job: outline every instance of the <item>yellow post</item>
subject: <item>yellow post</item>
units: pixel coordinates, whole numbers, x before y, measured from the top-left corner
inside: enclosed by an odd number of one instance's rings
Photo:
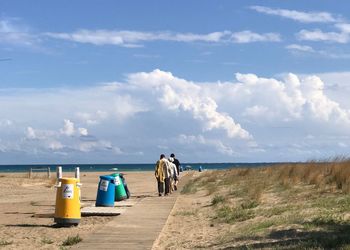
[[[57,224],[68,225],[75,225],[79,224],[81,218],[80,205],[80,186],[79,179],[75,178],[59,178],[58,181],[56,197],[56,203],[54,220]]]

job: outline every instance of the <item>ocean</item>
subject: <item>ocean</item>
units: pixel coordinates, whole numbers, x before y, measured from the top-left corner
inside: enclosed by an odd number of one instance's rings
[[[50,167],[50,171],[56,171],[56,166],[62,166],[63,171],[71,172],[75,171],[75,167],[79,167],[81,172],[118,171],[118,172],[137,171],[153,171],[155,167],[155,163],[151,164],[64,164],[58,165],[60,164],[34,165],[0,165],[0,172],[28,172],[32,168],[45,168]],[[252,168],[278,164],[276,163],[270,163],[265,163],[182,163],[181,166],[185,169],[199,170],[200,165],[203,170],[225,169],[236,168]]]

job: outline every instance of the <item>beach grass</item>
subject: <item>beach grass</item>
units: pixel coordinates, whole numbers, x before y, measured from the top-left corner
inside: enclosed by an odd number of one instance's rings
[[[63,241],[62,246],[71,246],[77,244],[82,241],[82,238],[78,235],[74,236],[68,236],[66,240]]]
[[[208,225],[220,224],[223,229],[216,238],[211,239],[212,243],[207,246],[219,245],[225,248],[238,247],[244,247],[243,249],[265,248],[280,249],[331,249],[335,248],[350,249],[350,194],[350,160],[343,156],[323,161],[312,161],[304,163],[298,163],[282,164],[269,167],[207,171],[196,175],[185,187],[183,194],[193,195],[206,193],[209,200],[209,205],[198,208],[196,214],[204,220],[208,220]]]
[[[13,244],[13,241],[1,240],[0,241],[0,247],[5,246],[7,246]]]
[[[53,244],[54,242],[54,241],[46,237],[42,238],[41,242],[44,244]]]

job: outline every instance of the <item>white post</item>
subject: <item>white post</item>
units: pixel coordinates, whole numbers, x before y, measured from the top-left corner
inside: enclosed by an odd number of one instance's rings
[[[47,168],[48,178],[51,178],[51,174],[50,167]]]
[[[56,184],[55,186],[56,188],[61,187],[61,181],[60,181],[62,177],[62,168],[63,167],[60,166],[56,167],[56,175],[57,179],[56,180]]]
[[[61,179],[62,177],[62,167],[60,166],[59,165],[56,169],[56,174],[57,180]]]
[[[80,180],[80,171],[79,167],[76,167],[75,170],[75,178],[79,180]]]

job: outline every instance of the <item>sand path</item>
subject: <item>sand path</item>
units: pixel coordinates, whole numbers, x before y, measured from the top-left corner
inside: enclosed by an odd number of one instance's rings
[[[157,197],[153,190],[143,190],[143,194],[145,197],[141,199],[132,207],[128,208],[126,212],[110,221],[98,230],[93,232],[85,237],[83,241],[71,249],[151,249],[155,241],[163,228],[182,188],[189,178],[191,176],[186,174],[181,179],[178,191],[174,192],[170,196],[164,197]]]

